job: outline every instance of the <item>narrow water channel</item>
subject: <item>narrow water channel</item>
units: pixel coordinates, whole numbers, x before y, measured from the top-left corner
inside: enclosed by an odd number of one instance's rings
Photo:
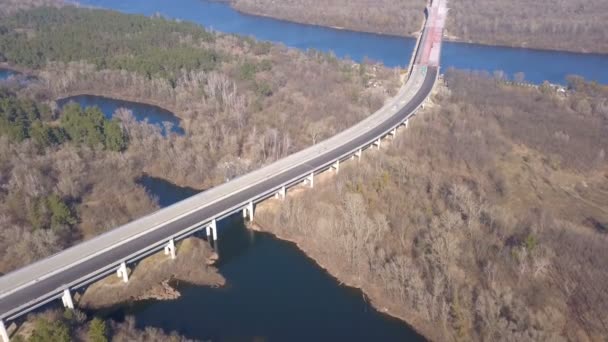
[[[323,51],[332,51],[339,57],[349,57],[356,61],[361,61],[366,58],[381,62],[390,67],[407,65],[415,44],[414,39],[383,35],[355,32],[294,23],[268,18],[243,14],[231,8],[227,3],[204,0],[129,0],[79,0],[81,4],[116,10],[125,13],[151,15],[159,13],[168,17],[194,22],[218,31],[254,37],[260,40],[272,41],[303,50],[312,49]],[[567,75],[576,74],[608,85],[608,55],[574,53],[515,48],[499,47],[447,42],[442,53],[442,68],[454,67],[462,69],[490,71],[501,70],[511,77],[518,72],[524,72],[527,82],[540,83],[546,80],[555,83],[565,83]]]
[[[177,116],[165,109],[152,105],[114,99],[101,96],[87,95],[79,95],[61,99],[57,101],[58,106],[62,108],[67,104],[71,102],[78,103],[82,108],[91,107],[98,107],[103,113],[105,117],[112,118],[115,113],[118,109],[123,108],[131,111],[136,120],[141,122],[146,121],[151,124],[158,125],[161,129],[163,134],[167,134],[165,124],[166,123],[170,124],[170,131],[174,133],[182,135],[185,133],[183,129],[180,125],[181,121]]]
[[[183,284],[178,287],[183,297],[173,301],[148,301],[127,305],[112,313],[113,318],[120,319],[126,315],[134,315],[140,327],[151,326],[159,327],[169,331],[174,330],[191,338],[219,341],[420,341],[424,340],[403,322],[380,313],[371,307],[361,291],[343,286],[301,252],[294,244],[280,240],[269,234],[250,231],[244,225],[240,214],[219,223],[219,244],[218,249],[220,256],[219,271],[227,280],[226,286],[219,288],[200,287]],[[139,182],[147,188],[149,193],[164,200],[160,203],[164,206],[193,195],[194,189],[181,188],[160,179],[144,177]]]
[[[15,74],[13,71],[5,69],[0,69],[0,81],[8,79]]]

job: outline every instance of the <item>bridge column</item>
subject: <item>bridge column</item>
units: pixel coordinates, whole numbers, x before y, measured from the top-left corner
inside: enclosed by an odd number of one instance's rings
[[[176,249],[174,239],[171,239],[168,244],[164,247],[164,254],[167,255],[171,255],[171,259],[175,259],[176,257]]]
[[[314,188],[314,172],[313,172],[304,180],[304,184],[308,184],[310,188]]]
[[[3,320],[0,320],[0,340],[3,342],[9,342],[9,338],[7,329],[6,328]]]
[[[404,125],[406,129],[409,128],[409,119],[407,119],[404,123]]]
[[[331,168],[334,170],[335,170],[336,174],[340,173],[339,172],[340,164],[340,160],[337,160],[332,166]]]
[[[252,201],[244,208],[243,209],[243,217],[248,219],[249,222],[252,222],[254,218],[254,204]]]
[[[381,138],[379,138],[375,143],[374,141],[374,145],[378,147],[377,148],[379,151],[381,147]]]
[[[74,309],[74,305],[71,294],[69,288],[68,288],[64,290],[62,298],[62,301],[65,308]]]
[[[358,158],[358,161],[360,161],[362,157],[362,149],[360,149],[353,155],[353,159],[356,158]]]
[[[399,127],[397,127],[395,128],[388,133],[388,136],[392,138],[393,140],[396,137],[397,133],[397,128]]]
[[[122,262],[117,270],[117,275],[118,277],[122,277],[123,281],[123,282],[127,283],[129,277],[127,268],[125,262]]]
[[[207,228],[209,233],[209,229],[210,230],[212,234],[213,241],[217,241],[218,237],[217,232],[217,223],[216,219],[213,219],[208,227]]]
[[[283,200],[285,200],[286,196],[286,187],[284,186],[282,186],[280,190],[275,194],[275,198]]]

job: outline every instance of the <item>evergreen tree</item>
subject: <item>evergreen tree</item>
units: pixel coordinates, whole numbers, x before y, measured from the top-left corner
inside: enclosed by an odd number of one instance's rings
[[[103,319],[95,318],[89,323],[88,336],[88,340],[91,342],[108,342],[107,333],[107,328],[106,323]]]
[[[44,319],[38,319],[35,324],[35,328],[31,335],[29,339],[30,342],[47,342],[51,341],[56,342],[67,342],[71,341],[70,332],[68,327],[63,322],[58,320],[51,322]]]
[[[104,125],[105,145],[106,149],[119,152],[125,150],[127,146],[127,137],[117,120],[105,120]]]
[[[51,218],[51,229],[56,230],[66,226],[71,226],[75,224],[76,220],[67,204],[57,195],[53,194],[47,198],[47,204],[50,212]]]

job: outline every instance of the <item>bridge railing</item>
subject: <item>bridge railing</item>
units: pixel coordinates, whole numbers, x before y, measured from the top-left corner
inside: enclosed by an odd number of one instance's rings
[[[194,196],[190,198],[105,233],[13,272],[0,277],[0,299],[32,283],[46,278],[63,271],[73,265],[89,259],[106,252],[120,245],[142,236],[188,215],[204,206],[210,205],[248,187],[254,186],[294,167],[294,163],[299,165],[317,157],[342,141],[346,141],[384,120],[391,113],[393,107],[398,106],[397,101],[406,93],[417,86],[411,86],[416,81],[411,79],[400,88],[398,95],[391,100],[374,114],[348,129],[318,144],[291,155],[274,163]],[[409,98],[415,94],[409,94]]]

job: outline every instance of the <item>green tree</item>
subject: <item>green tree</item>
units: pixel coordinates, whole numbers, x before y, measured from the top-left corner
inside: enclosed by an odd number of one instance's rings
[[[30,136],[30,128],[34,122],[40,119],[41,115],[41,106],[35,102],[28,99],[20,99],[13,93],[6,89],[0,89],[0,135],[6,135],[12,140],[20,142],[26,139]]]
[[[262,71],[271,71],[272,69],[272,61],[267,59],[266,59],[259,63],[259,70]]]
[[[104,136],[103,131],[105,118],[99,107],[89,107],[84,110],[78,104],[70,103],[64,109],[61,121],[64,128],[67,134],[71,140],[77,143],[83,143],[89,146],[94,147],[104,143]]]
[[[123,131],[119,123],[115,120],[105,120],[104,125],[105,145],[106,149],[113,151],[124,151],[127,146],[127,136]]]
[[[35,327],[29,339],[30,342],[67,342],[71,341],[70,333],[69,329],[67,325],[61,321],[57,320],[57,321],[50,322],[44,319],[38,319],[35,324]]]
[[[30,129],[29,136],[34,140],[35,144],[41,148],[44,148],[55,145],[58,145],[62,143],[66,140],[65,133],[61,127],[53,127],[38,120],[32,124]]]
[[[243,80],[253,80],[258,70],[257,71],[257,66],[253,63],[249,62],[245,62],[240,66],[239,70],[239,74],[238,77]]]
[[[57,195],[53,194],[47,198],[47,204],[50,212],[51,218],[51,229],[55,230],[65,226],[71,226],[76,223],[76,219],[73,215],[70,209],[64,201]]]
[[[39,121],[37,121],[32,124],[30,131],[30,136],[34,141],[37,145],[43,148],[53,145],[53,139],[52,132],[48,128],[48,127],[43,124]]]
[[[272,95],[273,93],[272,87],[267,82],[263,81],[262,82],[256,83],[255,86],[255,90],[257,94],[263,97],[268,97]]]
[[[95,318],[89,322],[89,326],[88,333],[88,337],[89,341],[94,342],[108,342],[107,333],[107,328],[106,323],[103,319]]]

